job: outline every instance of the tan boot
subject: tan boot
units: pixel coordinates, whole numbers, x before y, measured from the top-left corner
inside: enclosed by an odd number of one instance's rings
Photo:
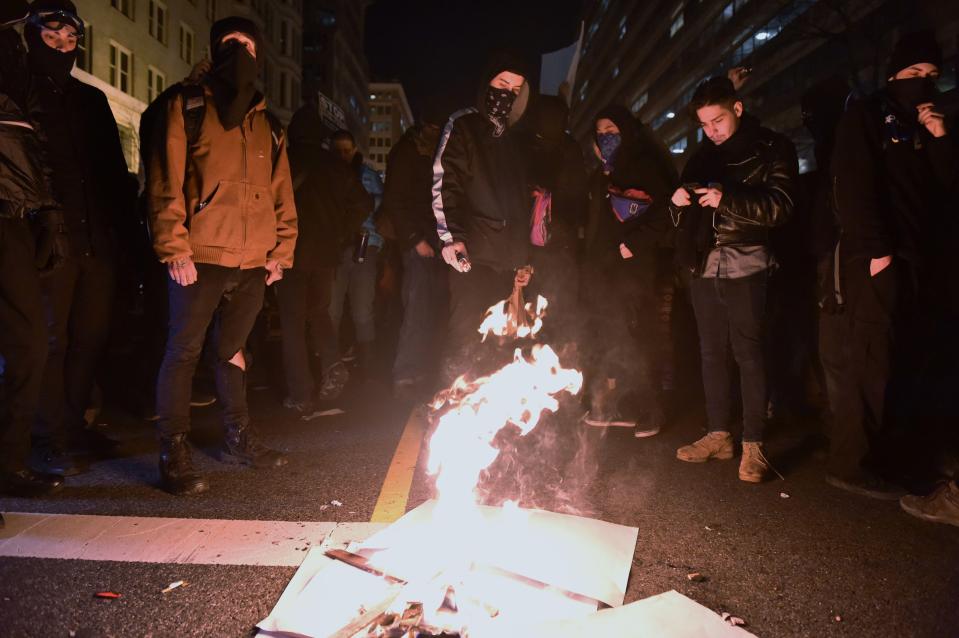
[[[733,441],[729,432],[711,432],[692,444],[679,448],[676,455],[679,460],[697,463],[705,462],[711,459],[727,460],[733,458]]]
[[[762,444],[757,442],[744,442],[742,455],[739,470],[739,476],[740,480],[753,483],[760,483],[765,479],[770,469],[770,466],[763,453]]]

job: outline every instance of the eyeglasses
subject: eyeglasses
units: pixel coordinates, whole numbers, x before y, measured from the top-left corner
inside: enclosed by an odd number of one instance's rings
[[[43,12],[31,15],[28,19],[28,24],[31,24],[39,28],[51,31],[60,31],[68,27],[73,27],[74,33],[67,33],[68,37],[75,37],[82,40],[85,32],[83,21],[76,15],[67,11],[59,10],[57,11]]]

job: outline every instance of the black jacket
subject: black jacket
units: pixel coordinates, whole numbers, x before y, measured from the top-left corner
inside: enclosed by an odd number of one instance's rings
[[[127,167],[120,143],[118,129],[105,95],[98,89],[70,77],[60,86],[48,77],[35,74],[31,76],[27,97],[27,113],[37,129],[52,176],[54,192],[64,211],[67,231],[79,254],[111,249],[116,228],[133,222],[135,218],[131,202],[127,201]]]
[[[705,259],[713,248],[725,246],[768,246],[770,229],[782,225],[790,218],[797,201],[798,179],[798,162],[794,146],[786,137],[761,126],[755,118],[745,114],[736,133],[719,147],[706,138],[692,156],[683,171],[681,179],[683,184],[697,183],[706,186],[711,183],[721,183],[723,193],[719,208],[704,209],[695,204],[680,208],[670,203],[669,210],[678,229],[676,241],[677,260],[681,267],[697,273],[701,272]]]
[[[340,261],[341,247],[351,241],[354,233],[373,210],[373,199],[366,191],[349,166],[321,145],[326,132],[314,108],[303,107],[304,111],[296,113],[288,129],[290,166],[297,214],[297,239],[294,255],[294,269],[305,270],[336,266]]]
[[[22,218],[32,211],[56,207],[56,203],[50,193],[48,177],[45,173],[40,144],[35,131],[28,124],[18,105],[6,94],[0,93],[0,217],[5,218],[15,217]]]
[[[464,241],[473,264],[485,265],[499,271],[508,271],[527,263],[532,200],[527,177],[521,137],[514,126],[524,111],[529,92],[528,82],[515,102],[509,125],[499,137],[494,136],[494,127],[486,114],[482,98],[477,108],[464,109],[453,114],[442,132],[435,156],[432,191],[434,216],[441,242]],[[496,75],[494,70],[484,81],[483,88]]]
[[[669,245],[671,227],[667,205],[678,180],[678,175],[666,149],[649,127],[634,118],[626,108],[618,105],[606,107],[593,120],[610,119],[616,124],[623,140],[614,160],[614,170],[607,176],[600,165],[590,178],[590,197],[589,220],[586,235],[586,254],[588,259],[620,258],[619,245],[623,243],[635,254]],[[621,223],[612,211],[608,195],[611,186],[623,191],[633,189],[642,191],[652,198],[652,205],[640,218]]]
[[[438,139],[438,134],[419,124],[407,130],[390,151],[387,162],[387,176],[380,214],[391,223],[400,249],[406,251],[424,239],[435,249],[439,248],[439,241],[436,229],[436,220],[433,215],[431,190],[433,157]]]
[[[953,133],[935,139],[916,120],[915,114],[904,114],[881,92],[868,99],[852,104],[843,116],[839,126],[831,164],[835,202],[842,230],[841,253],[843,261],[897,255],[917,265],[921,263],[937,226],[934,220],[944,207],[955,209],[955,204],[945,198],[948,193],[956,193],[959,182],[959,165]],[[889,117],[900,124],[890,126]],[[893,132],[896,138],[903,141],[893,142]]]

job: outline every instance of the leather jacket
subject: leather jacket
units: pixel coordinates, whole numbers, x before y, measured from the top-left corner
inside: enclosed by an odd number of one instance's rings
[[[707,255],[714,248],[726,246],[768,246],[770,229],[785,224],[794,210],[798,185],[798,162],[794,146],[786,137],[763,127],[753,117],[744,116],[740,129],[728,140],[718,147],[706,139],[690,160],[682,174],[682,184],[720,184],[723,192],[719,207],[715,209],[703,209],[697,205],[678,207],[670,203],[670,212],[677,229],[677,260],[694,272],[700,271]]]

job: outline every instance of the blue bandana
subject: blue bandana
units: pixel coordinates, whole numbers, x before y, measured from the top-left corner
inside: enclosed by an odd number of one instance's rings
[[[615,157],[622,141],[621,135],[617,133],[603,133],[597,135],[597,143],[602,159],[604,170],[612,173]]]

